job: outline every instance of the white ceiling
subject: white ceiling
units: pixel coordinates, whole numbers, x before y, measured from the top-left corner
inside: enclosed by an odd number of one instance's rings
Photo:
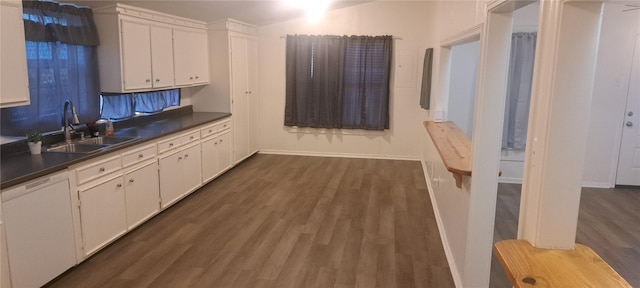
[[[215,0],[104,0],[82,0],[78,1],[71,0],[67,1],[82,6],[88,6],[94,8],[108,5],[116,2],[165,13],[208,22],[226,18],[231,18],[259,26],[280,22],[304,16],[304,10],[287,7],[284,1],[262,0],[255,0],[251,1],[243,0],[229,0],[225,1]],[[350,0],[346,1],[334,1],[329,9],[335,9],[365,3],[373,0]]]

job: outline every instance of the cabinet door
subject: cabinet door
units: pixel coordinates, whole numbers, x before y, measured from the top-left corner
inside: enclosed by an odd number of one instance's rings
[[[232,89],[232,100],[233,128],[233,147],[234,163],[238,163],[249,155],[249,120],[248,101],[249,93],[247,79],[248,81],[247,70],[247,39],[244,37],[234,35],[230,36],[232,53],[231,55]]]
[[[152,216],[159,212],[160,206],[159,200],[160,196],[158,170],[158,164],[154,161],[132,171],[126,172],[124,177],[126,189],[125,190],[126,196],[127,224],[129,230],[137,226]]]
[[[4,0],[0,2],[0,44],[0,108],[26,105],[30,105],[30,97],[28,85],[26,54],[22,6],[22,1],[10,1]]]
[[[209,83],[209,73],[208,40],[206,32],[195,32],[191,32],[193,45],[191,46],[193,49],[191,56],[192,67],[194,70],[194,84],[204,84]]]
[[[151,53],[150,24],[137,22],[126,19],[121,19],[121,35],[123,75],[123,84],[124,90],[144,89],[145,88],[152,88]]]
[[[182,165],[183,161],[183,151],[178,151],[174,153],[166,156],[161,156],[159,160],[160,193],[161,197],[161,205],[163,209],[172,204],[183,195],[185,191],[183,187],[184,187],[183,171]]]
[[[81,224],[85,256],[91,254],[118,237],[124,234],[127,230],[125,199],[125,189],[122,176],[118,176],[89,188],[79,191],[81,220]]]
[[[191,36],[189,31],[186,31],[177,29],[173,29],[174,65],[175,77],[175,85],[189,85],[193,83],[194,78],[191,66],[191,46],[195,44],[191,42]]]
[[[247,58],[248,60],[246,64],[247,74],[247,84],[249,92],[247,101],[248,109],[247,121],[248,123],[248,144],[249,154],[255,153],[258,149],[258,141],[257,143],[258,135],[258,106],[259,102],[258,83],[258,42],[253,38],[248,38],[247,43]]]
[[[228,131],[217,137],[218,141],[217,147],[218,159],[218,173],[219,173],[231,167],[232,160],[231,145],[231,133],[232,132]]]
[[[201,151],[200,142],[195,145],[191,146],[187,148],[182,151],[183,156],[182,169],[183,176],[184,182],[184,186],[183,191],[189,193],[193,191],[198,188],[202,184],[201,167]]]
[[[214,178],[218,174],[219,170],[219,165],[218,150],[217,152],[219,137],[215,137],[203,141],[201,145],[202,153],[202,174],[203,182],[207,182]]]
[[[152,25],[150,26],[151,40],[151,56],[152,62],[151,62],[153,81],[153,88],[169,87],[174,85],[173,49],[172,30],[171,28]]]

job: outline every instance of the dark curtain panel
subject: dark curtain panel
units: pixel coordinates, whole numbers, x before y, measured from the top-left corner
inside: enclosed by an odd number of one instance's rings
[[[379,130],[388,129],[389,125],[388,113],[389,91],[389,82],[392,40],[391,36],[372,37],[368,36],[318,36],[296,35],[287,37],[285,126],[291,126],[321,128],[345,128]]]
[[[23,1],[24,9],[27,65],[28,71],[30,99],[31,105],[1,109],[1,135],[22,136],[28,131],[39,130],[44,132],[58,130],[62,127],[63,109],[64,103],[67,99],[72,101],[76,107],[80,122],[85,123],[93,122],[99,119],[100,113],[97,50],[98,38],[90,9],[49,2]]]
[[[422,82],[420,98],[420,107],[427,110],[430,109],[430,98],[431,88],[432,74],[433,52],[433,48],[427,48],[425,54],[423,67]]]
[[[503,128],[502,147],[508,149],[525,149],[528,129],[528,121],[530,106],[530,101],[534,66],[536,45],[537,33],[528,33],[521,32],[512,34],[511,50],[507,86],[507,95]]]

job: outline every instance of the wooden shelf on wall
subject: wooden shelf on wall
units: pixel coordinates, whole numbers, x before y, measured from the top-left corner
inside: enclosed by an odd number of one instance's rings
[[[574,250],[543,249],[534,247],[527,240],[504,240],[495,244],[494,253],[501,264],[513,286],[517,288],[523,287],[618,287],[631,288],[632,286],[627,282],[589,247],[577,243]]]
[[[424,121],[423,123],[441,157],[446,169],[453,174],[457,188],[462,188],[462,176],[471,176],[472,173],[471,168],[472,147],[471,140],[458,127],[454,122],[440,122]]]

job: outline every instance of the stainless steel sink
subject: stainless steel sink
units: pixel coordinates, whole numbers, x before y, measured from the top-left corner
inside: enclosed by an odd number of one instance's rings
[[[77,153],[90,153],[99,151],[110,145],[92,144],[83,144],[73,143],[69,143],[65,144],[48,148],[45,152],[54,152]]]
[[[140,138],[112,137],[106,137],[104,136],[100,137],[90,138],[79,140],[75,140],[71,143],[64,143],[52,145],[43,152],[73,153],[82,153],[87,154],[96,152],[104,150],[112,147],[116,147],[122,145],[138,140]]]
[[[92,144],[113,145],[126,144],[126,143],[134,141],[138,139],[138,138],[115,137],[110,137],[102,136],[101,137],[89,138],[77,141],[78,144]]]

